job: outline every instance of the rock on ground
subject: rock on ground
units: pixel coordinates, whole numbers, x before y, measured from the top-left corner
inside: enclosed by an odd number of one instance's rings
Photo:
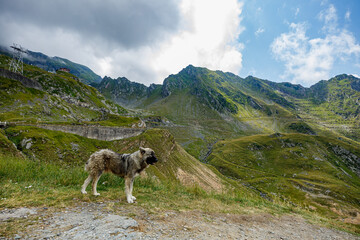
[[[287,215],[276,217],[265,213],[248,215],[222,214],[210,214],[197,211],[180,212],[168,211],[150,214],[140,207],[132,205],[115,206],[114,202],[105,203],[83,203],[79,206],[63,209],[33,209],[23,208],[0,211],[0,223],[13,218],[24,218],[38,215],[37,222],[18,232],[13,238],[18,239],[290,239],[322,239],[326,240],[333,239],[360,239],[356,236],[348,233],[311,224],[299,216]]]

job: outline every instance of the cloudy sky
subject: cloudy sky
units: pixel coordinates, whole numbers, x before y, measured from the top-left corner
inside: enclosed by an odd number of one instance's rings
[[[270,1],[256,0],[75,0],[0,0],[0,44],[6,46],[17,43],[30,50],[41,52],[50,56],[59,56],[87,66],[102,77],[106,75],[114,78],[124,76],[131,80],[145,84],[160,83],[170,74],[174,74],[190,64],[215,70],[230,71],[242,77],[250,75],[278,82],[286,81],[309,86],[323,79],[327,79],[342,73],[360,76],[360,0],[298,0],[286,1],[274,0]]]

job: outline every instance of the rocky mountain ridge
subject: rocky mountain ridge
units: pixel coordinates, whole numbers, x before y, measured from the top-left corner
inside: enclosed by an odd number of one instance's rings
[[[124,77],[120,77],[116,79],[113,79],[109,77],[105,76],[100,83],[92,83],[91,85],[98,89],[103,95],[117,103],[123,106],[128,108],[132,108],[140,106],[156,89],[160,87],[160,85],[152,84],[148,87],[144,85],[139,83],[133,82]]]
[[[82,83],[77,77],[69,73],[59,71],[58,73],[51,73],[34,66],[25,64],[23,76],[6,70],[9,62],[10,58],[4,55],[0,55],[0,97],[1,101],[0,106],[0,121],[10,121],[14,122],[18,121],[35,122],[67,122],[102,121],[111,118],[119,118],[118,115],[126,113],[125,109],[108,100],[104,97],[94,88]]]
[[[221,97],[227,96],[231,98],[226,101],[232,100],[244,105],[244,100],[238,96],[238,99],[230,94],[230,90],[225,87],[220,85],[220,82],[224,82],[231,83],[238,88],[237,90],[241,95],[244,90],[242,97],[253,99],[245,94],[255,93],[263,95],[263,97],[287,108],[295,108],[294,103],[284,97],[291,97],[301,99],[308,99],[317,102],[322,102],[335,100],[334,97],[338,96],[339,89],[333,89],[336,84],[348,85],[351,91],[360,92],[360,79],[350,75],[344,74],[338,75],[328,80],[322,80],[310,87],[304,87],[299,84],[294,84],[287,82],[283,82],[279,83],[250,76],[243,78],[228,72],[216,71],[212,71],[205,68],[197,67],[189,65],[178,73],[169,75],[164,81],[162,85],[151,84],[150,87],[131,81],[125,78],[119,78],[109,86],[109,81],[111,78],[105,77],[99,85],[94,85],[102,92],[106,92],[103,87],[106,85],[107,90],[114,94],[121,93],[121,98],[125,99],[134,94],[138,94],[139,98],[149,97],[155,87],[161,87],[161,98],[169,97],[173,91],[179,91],[191,87],[193,88],[192,95],[201,95],[202,88],[205,88],[207,94],[212,95],[213,91],[212,87],[217,87],[225,92],[220,96],[216,96],[209,102],[213,103],[217,101],[216,97],[219,97],[218,101],[222,103]],[[233,112],[235,107],[231,107],[226,111]],[[209,82],[215,80],[214,84],[209,86]],[[249,102],[255,102],[249,99]],[[357,115],[356,111],[353,115]]]
[[[55,72],[61,68],[66,68],[70,70],[70,73],[76,76],[84,83],[89,84],[95,82],[101,82],[101,77],[95,73],[88,67],[71,61],[67,59],[59,57],[50,57],[40,52],[36,52],[28,50],[27,49],[27,53],[23,55],[24,63],[36,66],[50,72]],[[0,53],[9,56],[13,55],[11,49],[0,45]]]
[[[122,82],[114,85],[107,85],[107,90],[99,88],[99,91],[114,96],[121,95],[121,99],[135,99],[134,94],[138,96],[140,104],[128,104],[124,101],[117,100],[112,97],[113,100],[121,105],[135,107],[152,111],[156,114],[163,115],[176,123],[182,124],[184,121],[188,122],[195,117],[201,121],[203,115],[207,119],[223,119],[224,124],[232,126],[233,131],[238,132],[246,128],[250,135],[256,133],[264,133],[289,131],[282,126],[289,125],[293,122],[298,125],[310,124],[314,134],[317,130],[322,133],[335,131],[336,133],[360,141],[360,131],[355,127],[359,124],[360,102],[360,79],[350,75],[342,74],[327,80],[323,80],[308,88],[297,84],[272,82],[251,76],[243,78],[231,73],[219,71],[212,71],[205,68],[196,67],[189,65],[178,73],[168,76],[161,85],[147,87],[143,85],[139,88],[139,84],[126,80],[126,88]],[[202,111],[194,105],[197,104],[204,107],[204,112],[212,112],[213,118],[193,111]],[[177,106],[182,102],[181,98],[188,99],[193,99],[191,105],[187,100],[186,109],[179,110],[184,106]],[[207,128],[206,123],[199,123],[203,128]],[[138,93],[134,93],[133,89],[139,89]],[[107,78],[102,81],[107,82]]]

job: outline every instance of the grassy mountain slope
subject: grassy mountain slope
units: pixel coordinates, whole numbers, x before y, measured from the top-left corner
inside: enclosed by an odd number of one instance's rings
[[[155,176],[159,181],[164,182],[172,181],[181,183],[186,186],[192,186],[197,185],[203,189],[217,192],[226,191],[223,179],[214,173],[213,169],[200,162],[186,152],[175,142],[174,138],[167,130],[155,129],[149,130],[138,136],[126,139],[114,141],[103,141],[85,138],[74,134],[65,133],[58,131],[54,131],[28,126],[13,126],[5,129],[4,134],[7,136],[8,140],[4,137],[4,142],[0,137],[0,145],[6,145],[8,149],[13,146],[11,142],[25,155],[29,158],[38,161],[46,163],[59,164],[67,166],[83,166],[91,154],[99,149],[108,148],[121,153],[131,153],[138,150],[140,146],[153,148],[160,161],[155,165],[150,167],[146,172],[151,176]]]
[[[25,155],[29,165],[37,163],[43,168],[76,169],[66,173],[70,180],[60,176],[61,181],[51,179],[57,184],[69,181],[74,188],[81,184],[85,175],[82,166],[92,152],[102,148],[108,148],[118,152],[134,152],[141,146],[153,148],[161,161],[147,170],[149,185],[154,188],[143,188],[145,195],[153,195],[154,189],[173,184],[190,186],[196,194],[203,194],[203,189],[221,193],[216,198],[238,204],[245,200],[240,195],[258,202],[260,197],[290,206],[316,212],[331,218],[355,218],[359,212],[360,186],[360,149],[359,144],[346,138],[336,139],[342,136],[340,131],[332,132],[329,124],[333,119],[327,119],[325,113],[336,121],[338,117],[356,123],[358,80],[346,76],[322,82],[309,89],[290,84],[276,84],[253,77],[241,78],[233,74],[189,66],[177,74],[168,76],[163,85],[153,85],[148,88],[139,84],[134,84],[125,79],[115,79],[106,78],[97,86],[107,97],[122,103],[141,108],[156,121],[162,120],[153,116],[165,117],[171,122],[159,126],[167,129],[150,129],[138,136],[116,141],[102,141],[84,138],[76,135],[29,126],[11,124],[0,131],[0,153],[18,156]],[[139,122],[139,118],[129,118],[119,114],[126,113],[125,109],[104,98],[95,88],[83,84],[74,75],[66,73],[49,73],[37,67],[25,65],[23,74],[38,88],[30,87],[12,77],[0,76],[0,121],[35,123],[40,122],[63,124],[84,123],[93,123],[105,125],[128,125]],[[12,187],[9,177],[16,178],[5,171],[0,172],[6,181],[3,186],[11,188],[0,197],[11,198]],[[120,183],[109,175],[104,175],[100,189],[106,189],[108,182]],[[7,68],[9,61],[8,57],[0,55],[0,68]],[[2,166],[7,166],[6,159],[0,157]],[[200,162],[196,158],[206,161],[209,165]],[[272,134],[280,131],[284,134]],[[10,165],[16,170],[16,164]],[[38,176],[30,171],[31,176]]]
[[[219,139],[264,133],[271,133],[275,131],[286,131],[284,124],[290,122],[297,122],[298,120],[292,112],[291,104],[284,98],[279,95],[267,93],[264,98],[263,94],[254,94],[254,91],[250,88],[245,80],[231,73],[224,73],[220,71],[211,71],[205,68],[198,68],[190,65],[175,75],[171,75],[165,79],[162,87],[161,96],[154,97],[155,101],[149,104],[146,109],[151,111],[155,114],[165,116],[176,125],[170,129],[176,138],[186,149],[197,157],[202,158],[207,154],[208,149],[213,143]]]
[[[273,83],[271,85],[283,95],[287,99],[295,104],[297,110],[297,114],[308,123],[312,125],[316,125],[320,130],[329,130],[341,135],[348,137],[357,141],[360,141],[360,130],[359,128],[360,120],[359,116],[360,112],[360,106],[359,102],[360,96],[360,79],[350,75],[343,74],[330,79],[327,81],[321,81],[309,88],[304,88],[298,85]]]
[[[221,173],[246,185],[260,192],[265,196],[271,199],[283,199],[289,203],[303,206],[307,208],[328,214],[334,217],[350,217],[357,212],[360,206],[360,149],[357,143],[346,143],[336,139],[319,136],[312,136],[301,134],[272,134],[243,137],[238,139],[221,141],[215,145],[213,151],[207,159],[208,163],[216,167]]]
[[[310,140],[305,135],[297,134],[249,137],[217,143],[213,152],[208,159],[213,167],[199,162],[178,145],[169,131],[161,129],[151,129],[136,137],[110,142],[88,139],[76,135],[26,126],[10,126],[0,133],[8,143],[12,143],[25,155],[27,159],[21,160],[3,156],[9,152],[0,151],[0,184],[5,190],[0,193],[3,200],[0,207],[31,206],[67,205],[79,201],[108,201],[123,204],[125,200],[124,193],[118,189],[124,184],[121,179],[111,174],[105,174],[101,177],[98,187],[101,197],[83,196],[79,190],[86,176],[82,168],[91,153],[101,148],[107,148],[120,152],[134,152],[141,146],[152,147],[161,161],[145,170],[147,177],[135,180],[135,192],[140,206],[150,205],[147,209],[193,209],[228,213],[269,211],[275,214],[293,212],[300,213],[312,219],[320,219],[332,225],[358,232],[358,226],[348,223],[355,221],[359,206],[359,179],[352,169],[359,167],[352,154],[354,146],[315,136]],[[320,149],[309,152],[313,145],[316,140]],[[312,154],[312,159],[306,158]],[[345,218],[345,223],[339,220]],[[245,159],[238,159],[239,155]],[[291,160],[295,155],[296,159]]]
[[[243,79],[231,73],[226,73],[219,71],[212,71],[205,68],[198,68],[190,65],[175,75],[171,75],[166,79],[164,81],[162,93],[164,97],[170,96],[172,92],[181,89],[185,89],[189,88],[191,94],[197,96],[198,100],[221,113],[243,113],[240,117],[252,116],[256,114],[260,115],[263,114],[268,116],[275,113],[270,110],[279,110],[275,107],[272,107],[272,101],[286,107],[291,107],[291,103],[287,102],[284,98],[274,93],[270,93],[271,89],[266,88],[257,83],[255,78],[249,79]],[[253,88],[262,93],[257,96],[253,96],[247,93],[254,93]],[[270,104],[268,104],[263,100],[267,100]],[[263,96],[269,96],[266,98]]]
[[[119,123],[128,121],[117,114],[127,113],[125,109],[104,98],[96,89],[80,82],[78,78],[71,74],[63,72],[55,73],[50,73],[37,67],[24,64],[24,76],[40,86],[40,88],[27,87],[19,81],[11,76],[4,75],[0,77],[0,121],[53,122],[73,122],[94,121],[96,122],[109,120],[114,121],[118,120]],[[0,55],[0,68],[6,69],[11,58],[4,55]],[[135,118],[133,122],[138,122]]]
[[[101,82],[101,77],[93,72],[91,69],[85,66],[60,57],[50,57],[42,53],[38,52],[28,51],[27,54],[24,54],[24,62],[30,65],[33,65],[41,68],[47,71],[54,72],[60,68],[68,68],[70,71],[70,73],[78,77],[83,83],[88,84],[95,82]],[[10,49],[5,47],[0,46],[0,53],[10,56],[12,54]]]
[[[113,81],[114,85],[108,84],[111,91],[110,95],[120,96],[134,100],[133,93],[140,98],[138,107],[149,111],[155,115],[165,116],[173,125],[165,126],[188,152],[200,159],[204,159],[209,153],[213,144],[222,139],[227,139],[259,134],[270,134],[275,132],[292,133],[303,133],[311,135],[320,135],[335,138],[342,138],[346,137],[359,141],[360,131],[358,127],[359,123],[359,79],[346,75],[341,75],[327,81],[321,81],[317,84],[309,88],[289,83],[277,83],[250,76],[244,79],[232,74],[195,67],[190,65],[178,73],[165,79],[162,86],[156,86],[152,92],[143,85],[141,91],[135,93],[136,84],[126,81],[126,86],[122,83]]]

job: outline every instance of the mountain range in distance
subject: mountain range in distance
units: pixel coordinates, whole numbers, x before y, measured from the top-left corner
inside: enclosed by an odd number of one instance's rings
[[[207,155],[205,150],[213,143],[221,139],[232,138],[257,134],[270,134],[276,132],[295,132],[314,135],[318,134],[327,136],[348,138],[356,141],[360,140],[359,122],[360,104],[360,79],[350,75],[342,74],[328,80],[323,80],[308,88],[290,83],[277,83],[250,76],[242,78],[233,74],[220,71],[214,71],[190,65],[177,74],[171,75],[165,79],[162,85],[153,84],[148,87],[142,84],[132,82],[123,77],[115,79],[106,77],[99,83],[93,85],[105,96],[124,107],[146,110],[153,114],[163,116],[175,124],[171,127],[171,131],[187,149],[201,159]],[[205,144],[202,148],[204,152],[197,152],[192,147],[200,142]]]
[[[184,147],[195,156],[201,159],[205,158],[210,150],[212,145],[219,140],[257,134],[270,134],[276,132],[299,133],[347,138],[351,140],[360,141],[359,123],[360,119],[360,79],[350,75],[339,75],[328,80],[322,80],[310,87],[304,87],[298,84],[292,84],[287,82],[279,83],[250,76],[242,78],[232,73],[219,71],[214,71],[204,68],[189,65],[178,73],[169,76],[160,84],[153,84],[149,86],[131,81],[124,77],[113,79],[106,76],[102,79],[88,68],[84,66],[59,57],[49,57],[43,54],[30,51],[24,61],[48,71],[53,71],[61,67],[66,67],[84,83],[93,86],[108,99],[125,108],[139,110],[146,116],[156,115],[168,119],[172,124],[170,130]],[[3,46],[0,51],[5,52]]]
[[[101,82],[101,77],[95,73],[89,68],[83,65],[76,63],[64,58],[58,57],[50,57],[40,52],[34,52],[27,49],[27,53],[23,55],[23,59],[24,63],[36,66],[41,68],[47,71],[54,72],[61,68],[65,68],[69,69],[71,74],[73,74],[81,79],[85,84],[89,84],[93,82]],[[12,49],[4,46],[0,46],[0,53],[8,56],[12,56]]]
[[[215,71],[190,65],[180,71],[167,77],[162,84],[145,85],[133,82],[123,77],[115,79],[106,76],[100,81],[85,80],[77,73],[44,70],[33,64],[24,64],[23,76],[7,71],[10,60],[10,56],[0,55],[0,121],[12,123],[0,131],[0,153],[23,155],[30,159],[71,166],[86,161],[90,153],[100,148],[108,148],[120,151],[135,151],[138,146],[144,144],[154,149],[162,161],[158,166],[149,168],[149,174],[162,181],[171,181],[190,186],[197,182],[201,188],[211,191],[229,187],[240,189],[243,195],[260,197],[272,201],[280,200],[292,205],[318,212],[332,218],[348,218],[355,222],[359,212],[360,166],[360,118],[360,79],[350,75],[339,75],[328,80],[323,80],[308,88],[290,83],[277,83],[250,76],[242,78],[230,72]],[[58,130],[65,129],[76,129],[82,131],[87,128],[100,129],[99,125],[111,130],[121,127],[144,132],[122,140],[110,141],[97,140]],[[54,58],[43,57],[45,62]]]

